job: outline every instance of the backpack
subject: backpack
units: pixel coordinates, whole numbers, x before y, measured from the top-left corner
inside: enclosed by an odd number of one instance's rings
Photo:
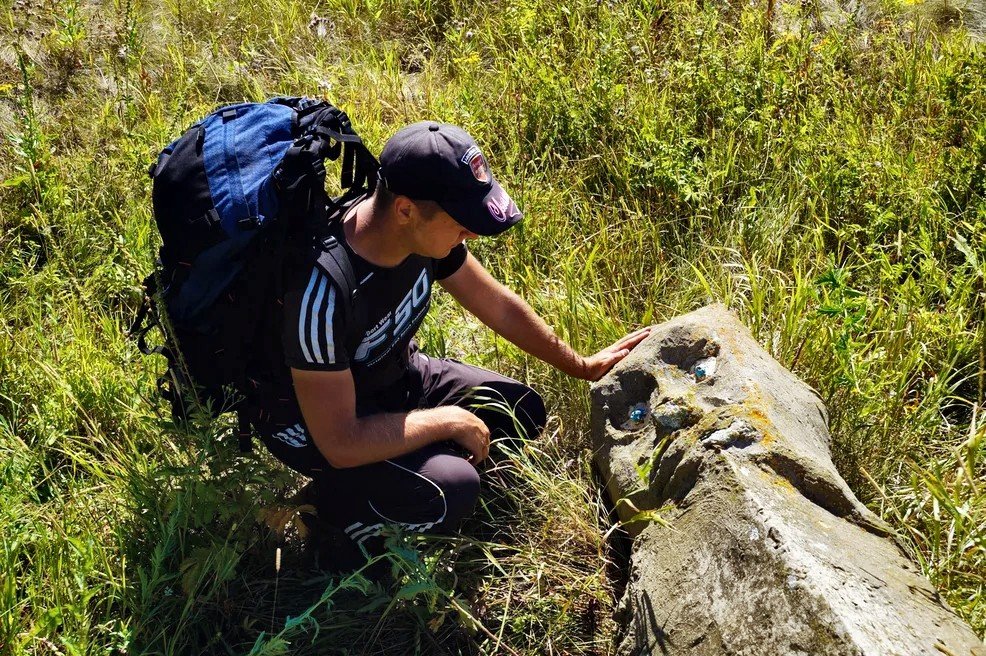
[[[319,249],[318,264],[341,284],[346,308],[352,311],[356,283],[348,257],[334,237],[323,237],[330,219],[340,216],[355,200],[373,189],[379,164],[353,130],[345,113],[324,101],[308,98],[275,98],[263,103],[244,103],[218,108],[188,129],[162,151],[151,166],[153,213],[162,241],[155,269],[144,281],[145,298],[129,331],[143,353],[165,355],[169,368],[158,380],[159,393],[170,403],[173,421],[184,425],[199,411],[213,418],[231,410],[238,413],[240,450],[250,451],[250,428],[247,411],[256,396],[257,381],[251,377],[250,363],[269,341],[262,333],[262,318],[280,293],[282,264],[286,246],[295,239]],[[343,196],[331,199],[326,192],[324,160],[341,159]],[[145,336],[155,325],[160,328],[165,344],[149,348]]]

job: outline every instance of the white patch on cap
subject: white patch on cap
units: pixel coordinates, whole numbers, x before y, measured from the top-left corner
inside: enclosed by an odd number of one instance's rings
[[[478,147],[474,145],[467,150],[460,160],[464,164],[468,164],[472,173],[476,180],[484,184],[488,184],[491,179],[490,167]]]

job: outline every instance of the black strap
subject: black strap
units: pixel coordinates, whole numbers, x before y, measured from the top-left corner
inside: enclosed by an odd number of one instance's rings
[[[355,153],[355,168],[350,190],[366,189],[368,193],[373,191],[378,179],[378,172],[380,168],[380,164],[372,154],[363,144],[354,147]]]
[[[344,149],[343,156],[343,160],[341,168],[341,177],[340,183],[343,189],[352,188],[355,176],[354,169],[356,158],[356,152],[353,144],[347,143]],[[362,147],[361,143],[358,147]]]
[[[341,243],[333,236],[328,236],[321,241],[322,250],[317,259],[318,266],[338,284],[346,286],[341,290],[347,299],[351,299],[357,287],[357,283],[350,259]]]
[[[359,288],[351,261],[343,245],[333,235],[320,240],[321,251],[317,259],[317,264],[334,282],[340,286],[340,291],[348,301],[343,306],[347,322],[351,325],[361,325],[365,323],[366,306],[360,302]]]
[[[367,189],[379,168],[379,163],[352,128],[349,118],[344,112],[330,105],[324,109],[324,113],[318,118],[312,133],[314,140],[312,144],[313,152],[319,157],[334,160],[338,158],[341,150],[342,157],[340,182],[343,189]]]
[[[237,410],[238,432],[238,439],[239,449],[241,453],[247,453],[252,452],[252,429],[245,409],[241,408]]]
[[[189,225],[194,225],[201,223],[208,227],[216,226],[221,224],[221,218],[218,212],[215,208],[211,208],[204,214],[200,216],[188,218],[187,221]]]
[[[343,133],[325,125],[326,124],[320,124],[314,129],[315,134],[335,140],[344,143],[362,143],[361,137],[354,133]]]
[[[139,309],[127,333],[130,338],[137,335],[139,331],[143,329],[142,325],[146,317],[151,313],[153,296],[156,292],[157,286],[154,274],[152,273],[143,280],[142,286],[144,290],[144,295]]]
[[[164,346],[148,347],[146,339],[147,332],[159,324],[154,297],[157,289],[157,280],[153,273],[145,278],[143,282],[144,296],[139,309],[127,333],[128,337],[135,340],[139,349],[144,355],[161,354],[170,358],[170,351]]]

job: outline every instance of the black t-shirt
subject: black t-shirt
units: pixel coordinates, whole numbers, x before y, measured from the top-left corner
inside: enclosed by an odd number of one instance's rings
[[[435,259],[412,255],[396,266],[390,268],[374,265],[356,254],[347,244],[340,220],[330,231],[345,248],[351,262],[363,311],[356,313],[346,310],[340,284],[318,267],[315,251],[287,263],[284,276],[282,344],[285,364],[294,369],[322,371],[351,369],[358,399],[393,385],[406,371],[409,344],[428,311],[432,284],[455,273],[466,259],[467,251],[464,244],[457,246],[443,259]],[[363,325],[355,325],[361,318]]]

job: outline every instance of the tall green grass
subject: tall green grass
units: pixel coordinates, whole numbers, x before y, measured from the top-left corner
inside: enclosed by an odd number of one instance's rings
[[[811,15],[785,30],[765,22],[766,4],[648,0],[617,3],[580,0],[428,1],[329,0],[307,5],[280,0],[239,6],[202,0],[18,1],[0,5],[0,327],[0,653],[80,653],[607,653],[614,602],[596,490],[587,472],[586,389],[492,336],[441,295],[421,336],[425,348],[519,376],[544,391],[555,422],[543,441],[518,455],[507,484],[489,483],[483,508],[458,539],[430,541],[419,554],[397,547],[395,587],[380,587],[356,577],[343,584],[307,569],[293,522],[281,532],[257,518],[278,507],[282,524],[295,515],[297,480],[262,453],[240,460],[227,424],[191,434],[177,432],[154,397],[158,364],[141,357],[123,335],[141,297],[137,282],[151,268],[155,245],[146,168],[156,151],[215,104],[285,94],[323,95],[344,107],[373,149],[409,121],[434,117],[463,125],[483,144],[494,169],[525,211],[527,221],[500,239],[474,241],[473,250],[494,274],[521,293],[577,348],[591,352],[632,329],[720,300],[736,310],[770,352],[819,390],[829,407],[836,463],[857,494],[897,527],[950,604],[982,634],[986,631],[986,476],[983,469],[986,236],[986,53],[960,31],[950,31],[901,6],[874,7],[872,20],[816,29]],[[277,545],[286,550],[283,570],[273,571]]]

